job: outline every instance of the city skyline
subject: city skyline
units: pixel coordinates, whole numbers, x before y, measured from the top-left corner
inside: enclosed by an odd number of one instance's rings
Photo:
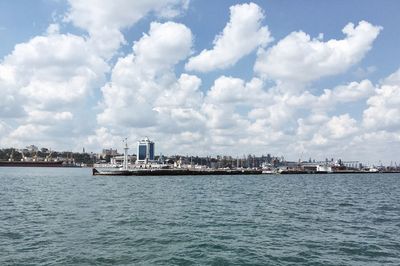
[[[3,93],[0,103],[0,147],[24,147],[31,144],[57,149],[99,151],[104,148],[123,148],[121,140],[127,137],[132,144],[146,136],[157,143],[157,154],[191,154],[195,155],[224,154],[239,156],[246,154],[276,154],[295,161],[299,158],[340,158],[389,164],[399,160],[397,151],[400,147],[400,54],[397,50],[400,46],[399,19],[396,15],[400,2],[394,1],[359,1],[334,2],[308,1],[195,1],[179,0],[157,1],[56,1],[44,0],[39,2],[21,1],[4,1],[0,3],[0,89]]]

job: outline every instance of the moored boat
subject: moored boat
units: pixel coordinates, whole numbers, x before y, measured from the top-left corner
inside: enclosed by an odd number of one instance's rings
[[[145,169],[105,169],[93,168],[92,173],[94,175],[106,175],[113,176],[111,175],[120,176],[160,176],[183,175],[251,175],[262,174],[262,170],[243,170],[221,169],[191,169],[187,168],[159,169],[153,169],[149,168]]]
[[[62,167],[63,165],[63,161],[0,161],[0,167]]]

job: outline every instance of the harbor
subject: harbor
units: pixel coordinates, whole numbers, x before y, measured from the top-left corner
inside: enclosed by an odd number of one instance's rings
[[[236,161],[232,158],[220,160],[213,163],[203,165],[191,157],[180,157],[176,160],[167,160],[161,154],[157,159],[155,155],[155,143],[146,137],[137,142],[137,154],[132,156],[128,155],[129,148],[127,139],[124,140],[124,151],[123,155],[116,155],[110,158],[110,163],[95,164],[92,170],[92,176],[170,176],[193,175],[266,175],[270,174],[281,175],[320,174],[352,174],[375,173],[400,173],[398,166],[389,168],[377,167],[367,167],[356,161],[329,160],[327,159],[323,162],[312,162],[311,159],[307,162],[288,162],[276,157],[266,156],[265,160],[260,160],[254,156],[250,157],[243,161],[238,159]]]
[[[103,148],[102,153],[87,152],[83,147],[82,152],[60,151],[55,151],[48,148],[39,148],[34,145],[30,145],[25,148],[12,148],[0,149],[0,167],[49,167],[53,168],[66,167],[79,167],[92,168],[92,176],[99,176],[104,175],[151,176],[212,175],[288,175],[313,174],[343,174],[384,173],[400,173],[400,166],[395,162],[388,166],[380,164],[365,164],[356,160],[327,159],[321,160],[310,159],[306,160],[299,159],[295,161],[286,160],[283,156],[275,156],[270,154],[258,156],[250,154],[242,157],[235,157],[227,155],[208,156],[180,155],[156,155],[156,144],[146,137],[136,142],[135,153],[129,153],[128,140],[124,138],[123,145],[123,153],[118,152],[117,148]]]
[[[1,0],[0,6],[0,266],[67,266],[194,265],[231,266],[337,266],[400,266],[400,20],[400,0],[299,1],[101,0],[52,0],[26,1]]]

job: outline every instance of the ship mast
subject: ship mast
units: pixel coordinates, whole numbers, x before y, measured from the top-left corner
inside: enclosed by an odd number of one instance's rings
[[[21,161],[25,161],[26,159],[23,149],[21,149],[22,156]]]
[[[48,162],[52,161],[52,152],[50,148],[49,153],[46,157],[46,161]]]
[[[125,142],[124,153],[123,169],[124,170],[128,170],[128,149],[127,138],[126,138],[122,141]]]
[[[9,160],[10,162],[14,161],[14,149],[11,150],[11,156],[10,154]]]

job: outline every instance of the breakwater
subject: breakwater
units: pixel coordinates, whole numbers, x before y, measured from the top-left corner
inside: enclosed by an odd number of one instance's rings
[[[289,175],[320,174],[363,174],[370,173],[368,174],[389,173],[400,173],[396,171],[368,172],[364,171],[346,170],[335,171],[331,172],[323,171],[315,171],[293,170],[288,170],[273,172],[265,172],[259,169],[192,169],[188,168],[158,169],[145,168],[141,169],[130,169],[126,170],[114,169],[106,168],[108,169],[94,168],[92,170],[92,175],[96,176],[100,175],[109,176],[170,176],[193,175],[249,175],[270,174]]]
[[[118,170],[100,170],[93,167],[92,172],[93,175],[104,175],[127,176],[169,176],[192,175],[253,175],[262,174],[262,170],[241,170],[219,169],[203,169],[199,170],[193,169],[140,169]]]

